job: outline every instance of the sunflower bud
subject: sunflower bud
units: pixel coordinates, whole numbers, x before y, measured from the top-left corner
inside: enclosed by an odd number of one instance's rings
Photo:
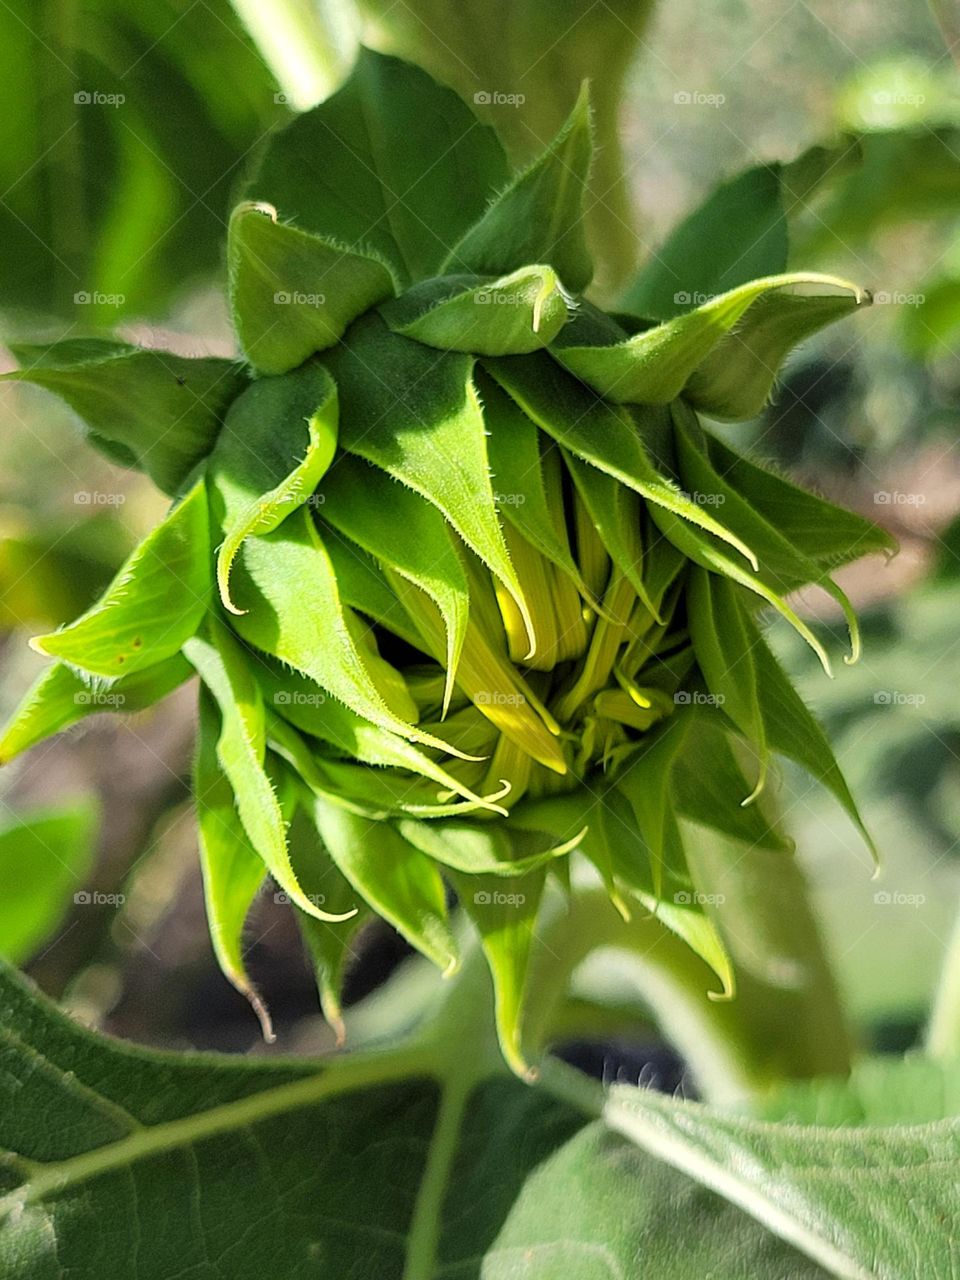
[[[523,1070],[519,1007],[539,901],[548,875],[563,883],[566,856],[578,849],[597,866],[619,910],[654,910],[733,987],[729,961],[690,874],[683,839],[694,822],[752,847],[784,846],[758,804],[773,752],[801,762],[861,821],[823,736],[764,642],[757,614],[772,608],[830,660],[787,597],[810,582],[830,590],[847,610],[855,654],[857,622],[829,573],[841,562],[888,545],[884,533],[741,456],[702,426],[698,412],[735,421],[757,413],[792,345],[865,301],[857,287],[826,276],[778,275],[740,286],[660,324],[604,314],[582,296],[592,274],[581,223],[592,136],[585,96],[548,150],[526,170],[510,176],[495,137],[449,92],[397,61],[365,53],[344,89],[274,137],[229,230],[230,295],[245,368],[92,342],[23,353],[22,377],[57,391],[87,420],[94,443],[146,470],[177,499],[167,518],[133,554],[101,601],[75,623],[33,643],[57,661],[26,699],[0,744],[5,759],[85,713],[85,681],[109,681],[132,709],[150,704],[195,670],[203,683],[196,790],[208,908],[217,956],[231,980],[253,997],[238,945],[244,917],[266,871],[295,907],[317,964],[324,1009],[339,1024],[339,979],[352,930],[372,912],[385,918],[446,972],[459,962],[447,914],[447,882],[477,925],[495,975],[501,1043],[512,1066]]]

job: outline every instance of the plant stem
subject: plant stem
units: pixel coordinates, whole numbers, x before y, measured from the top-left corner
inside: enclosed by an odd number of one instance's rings
[[[341,0],[324,0],[323,4],[308,0],[272,0],[268,5],[261,0],[233,0],[234,8],[290,103],[297,110],[307,109],[326,97],[338,86],[354,55],[357,42],[352,6],[348,10]]]
[[[955,1061],[960,1057],[960,911],[958,913],[952,936],[944,958],[938,987],[926,1032],[925,1045],[927,1053],[931,1056],[942,1060]]]

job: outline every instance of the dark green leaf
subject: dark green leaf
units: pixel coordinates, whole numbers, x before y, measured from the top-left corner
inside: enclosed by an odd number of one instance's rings
[[[779,165],[765,165],[750,169],[721,185],[673,231],[666,243],[657,250],[623,298],[622,306],[635,314],[665,320],[696,307],[708,299],[754,279],[784,271],[787,265],[788,233],[784,209]]]
[[[445,262],[444,273],[471,273],[493,276],[518,270],[531,263],[545,263],[553,267],[566,289],[581,293],[591,281],[593,270],[583,230],[584,201],[592,156],[592,143],[589,98],[585,87],[566,124],[540,158],[513,179],[476,223],[451,250]]]
[[[435,273],[459,238],[482,213],[489,197],[507,180],[506,164],[494,131],[480,124],[459,98],[414,66],[363,49],[348,82],[331,98],[298,118],[272,139],[247,193],[249,199],[270,203],[300,228],[386,262],[403,284]]]
[[[144,470],[165,493],[175,495],[197,465],[213,448],[226,410],[248,381],[241,368],[231,361],[207,357],[195,359],[98,340],[69,341],[48,346],[13,344],[11,348],[23,367],[2,377],[31,382],[56,394],[77,413],[91,433],[91,441],[113,460]]]

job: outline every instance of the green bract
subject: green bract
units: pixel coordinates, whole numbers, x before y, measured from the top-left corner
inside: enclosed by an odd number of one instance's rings
[[[202,685],[196,788],[206,894],[215,950],[227,976],[254,999],[239,946],[245,915],[267,872],[296,909],[316,963],[325,1012],[337,1023],[341,967],[352,932],[375,911],[446,971],[459,963],[446,900],[450,884],[479,930],[495,978],[501,1043],[512,1066],[524,1070],[521,1005],[541,894],[575,849],[594,862],[620,913],[653,911],[712,966],[727,994],[734,981],[721,936],[690,873],[685,845],[699,824],[752,848],[786,848],[756,800],[775,752],[800,762],[861,820],[823,736],[765,643],[757,616],[771,606],[811,643],[827,668],[829,658],[787,599],[800,586],[819,583],[851,611],[829,575],[841,563],[889,547],[887,534],[743,458],[704,427],[697,415],[744,420],[762,408],[785,356],[798,341],[865,302],[858,288],[826,276],[777,274],[733,287],[660,323],[601,313],[583,294],[593,274],[581,226],[592,133],[585,96],[551,147],[527,170],[510,176],[497,138],[449,91],[399,61],[365,52],[344,88],[273,137],[229,227],[230,294],[244,363],[186,359],[96,341],[22,351],[21,377],[56,391],[87,421],[95,445],[150,474],[176,500],[168,517],[127,561],[101,601],[74,624],[34,642],[58,661],[28,695],[0,743],[4,760],[98,707],[77,690],[110,685],[120,706],[139,710],[197,671]]]

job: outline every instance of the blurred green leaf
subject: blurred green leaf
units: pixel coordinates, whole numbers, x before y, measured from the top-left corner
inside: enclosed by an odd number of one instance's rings
[[[203,1269],[207,1257],[222,1257],[235,1280],[304,1273],[305,1253],[335,1277],[356,1273],[392,1280],[407,1276],[515,1277],[519,1266],[530,1280],[597,1280],[614,1266],[626,1277],[638,1260],[661,1280],[758,1274],[784,1280],[817,1280],[826,1274],[735,1208],[564,1101],[510,1079],[488,1077],[473,1023],[445,1042],[444,1050],[469,1069],[466,1077],[434,1075],[429,1058],[408,1049],[339,1055],[324,1062],[244,1060],[224,1056],[160,1054],[91,1035],[5,973],[0,980],[0,1011],[7,1036],[4,1089],[19,1105],[0,1108],[0,1141],[10,1169],[0,1207],[0,1264],[12,1280],[27,1280],[67,1266],[78,1280],[98,1280],[106,1267],[121,1280],[167,1280],[187,1263]],[[286,1190],[279,1200],[273,1167],[247,1158],[251,1140],[263,1151],[284,1151]],[[219,1211],[199,1216],[189,1210],[197,1193]],[[673,1103],[681,1114],[701,1115],[691,1104]]]
[[[280,110],[274,103],[274,83],[226,0],[213,0],[193,9],[170,0],[145,5],[133,0],[93,0],[80,15],[68,7],[39,6],[31,0],[13,0],[4,8],[0,46],[0,191],[0,306],[68,317],[75,323],[113,323],[123,315],[158,315],[187,284],[217,272],[230,189],[248,152]]]
[[[91,803],[15,815],[0,831],[0,955],[13,963],[26,961],[48,937],[66,914],[72,897],[78,893],[84,896],[74,901],[89,901],[91,895],[85,880],[93,866],[97,811]]]

